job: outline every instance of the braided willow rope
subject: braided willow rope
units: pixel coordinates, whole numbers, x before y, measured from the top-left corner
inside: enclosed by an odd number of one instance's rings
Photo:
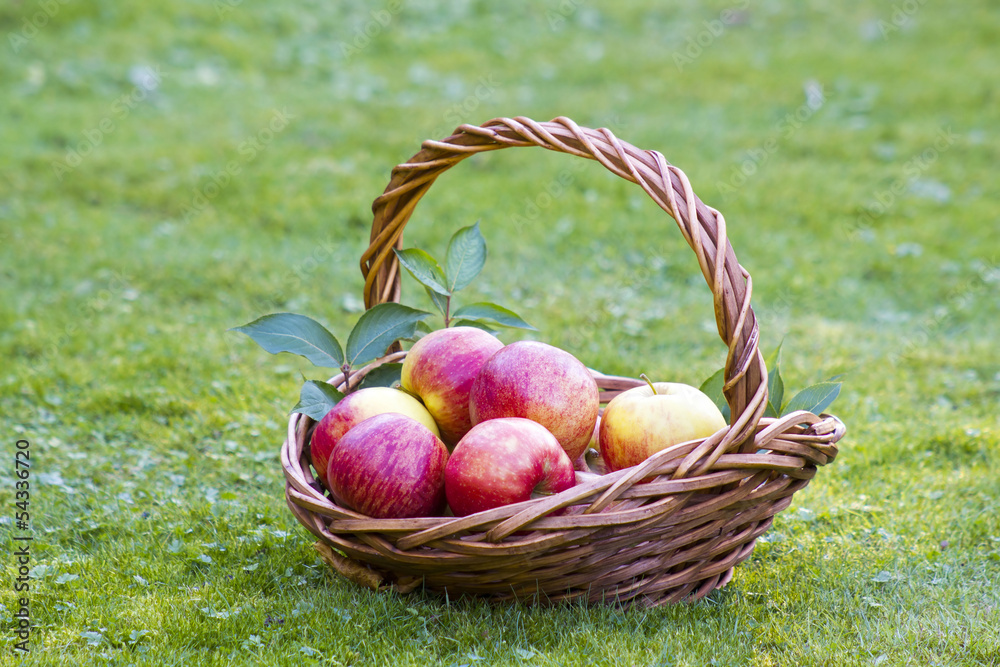
[[[286,499],[294,515],[318,538],[322,557],[344,575],[371,588],[391,584],[404,591],[420,585],[432,590],[551,602],[582,597],[589,601],[632,600],[652,605],[703,596],[730,581],[733,567],[751,554],[756,539],[817,471],[837,455],[836,445],[846,429],[837,418],[798,412],[778,420],[762,418],[767,404],[767,373],[758,345],[758,325],[750,304],[752,278],[738,262],[727,237],[724,216],[698,199],[686,175],[654,151],[641,151],[604,130],[583,129],[565,117],[542,123],[521,117],[496,119],[481,126],[462,125],[444,141],[426,141],[413,159],[396,167],[386,191],[375,200],[371,244],[361,259],[366,307],[400,299],[400,266],[391,248],[402,248],[402,232],[418,202],[441,173],[473,154],[510,147],[536,146],[598,161],[613,173],[640,186],[673,219],[694,252],[713,296],[719,335],[728,347],[724,392],[731,409],[732,425],[710,437],[663,450],[638,466],[601,476],[581,474],[579,484],[563,493],[460,518],[372,519],[332,503],[315,480],[309,465],[307,445],[312,419],[294,414],[280,455],[286,478]],[[594,374],[605,402],[621,391],[640,384],[637,380]],[[402,360],[406,352],[397,352],[351,375],[352,384],[383,362]],[[330,381],[343,389],[345,378],[341,374]]]

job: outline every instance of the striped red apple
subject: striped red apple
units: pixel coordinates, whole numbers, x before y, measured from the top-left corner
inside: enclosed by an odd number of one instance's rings
[[[556,438],[537,422],[520,418],[499,418],[477,424],[462,438],[453,451],[445,468],[445,489],[448,503],[456,516],[463,516],[490,509],[531,499],[534,494],[557,493],[572,487],[576,479],[573,463]]]
[[[599,389],[591,372],[578,360],[569,353],[556,347],[536,341],[519,341],[506,346],[496,352],[482,367],[472,386],[469,407],[473,425],[494,419],[512,417],[529,419],[542,425],[554,435],[571,460],[575,461],[583,454],[592,438],[599,410]]]
[[[427,428],[416,420],[398,413],[385,413],[368,418],[352,428],[341,438],[330,457],[327,474],[331,494],[338,503],[373,518],[409,518],[441,515],[445,507],[445,468],[449,454],[443,442]]]
[[[417,420],[435,435],[439,435],[438,428],[430,414],[419,401],[406,393],[397,389],[385,387],[369,387],[352,392],[342,399],[322,418],[313,431],[310,443],[310,457],[318,477],[325,487],[329,488],[327,477],[327,469],[331,454],[339,441],[349,430],[369,417],[385,413],[399,413]]]
[[[452,448],[472,427],[469,409],[469,400],[471,387],[483,364],[496,352],[505,346],[497,338],[482,329],[461,326],[437,330],[418,340],[408,352],[402,366],[401,387],[418,396],[439,427],[442,440]]]

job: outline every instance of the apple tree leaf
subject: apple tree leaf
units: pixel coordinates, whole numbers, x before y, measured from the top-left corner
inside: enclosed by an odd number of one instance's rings
[[[445,296],[451,295],[449,289],[445,286],[448,281],[443,270],[437,261],[428,253],[420,249],[410,248],[399,251],[394,248],[393,250],[402,265],[410,274],[430,291]]]
[[[369,387],[392,387],[398,384],[401,380],[402,363],[386,363],[374,369],[364,377],[358,387],[358,389]]]
[[[317,421],[321,420],[345,395],[326,382],[309,380],[304,383],[300,392],[300,401],[292,408],[291,412],[304,414]]]
[[[463,306],[455,310],[452,316],[457,319],[480,321],[488,325],[493,324],[508,327],[538,331],[535,327],[529,324],[512,311],[496,304],[485,302],[480,302]]]
[[[702,383],[700,390],[712,399],[721,412],[727,424],[730,423],[731,413],[729,405],[723,393],[725,368],[718,371]]]
[[[818,415],[836,399],[840,392],[842,384],[841,382],[820,382],[804,389],[794,396],[783,409],[782,416],[786,415],[799,410],[805,410]]]
[[[487,253],[485,241],[479,229],[478,220],[474,225],[460,229],[452,236],[446,252],[445,273],[447,277],[447,287],[451,294],[469,285],[482,269],[485,262]]]
[[[350,334],[347,344],[347,362],[353,367],[357,367],[382,356],[390,345],[399,340],[411,338],[415,335],[419,322],[431,315],[427,312],[414,309],[397,303],[390,302],[377,305],[364,313]]]
[[[344,362],[344,353],[338,340],[323,326],[309,317],[291,313],[277,313],[264,316],[245,325],[230,329],[247,335],[270,353],[288,352],[302,356],[318,366],[328,368],[340,368]]]

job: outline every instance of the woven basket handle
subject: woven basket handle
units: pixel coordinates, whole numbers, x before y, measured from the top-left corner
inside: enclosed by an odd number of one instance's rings
[[[758,324],[750,304],[752,277],[738,262],[726,235],[725,219],[718,211],[704,204],[694,193],[687,177],[681,170],[669,164],[658,151],[644,151],[618,139],[610,130],[583,128],[564,116],[545,123],[521,117],[493,119],[481,126],[463,125],[443,141],[424,141],[422,149],[407,162],[394,167],[387,189],[373,203],[374,218],[370,246],[360,259],[365,282],[364,292],[366,308],[389,301],[400,301],[401,286],[399,264],[391,248],[402,249],[402,233],[418,202],[441,174],[472,154],[511,147],[540,147],[598,161],[611,172],[638,185],[677,222],[680,231],[696,255],[703,274],[712,291],[719,335],[728,347],[724,392],[732,414],[731,430],[710,456],[713,460],[734,446],[752,446],[754,431],[767,406],[766,368],[758,346]]]

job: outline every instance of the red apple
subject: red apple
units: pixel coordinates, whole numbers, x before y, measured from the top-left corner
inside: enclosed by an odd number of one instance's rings
[[[438,428],[431,416],[418,400],[400,390],[386,387],[371,387],[354,391],[338,402],[316,426],[311,437],[310,446],[310,458],[320,480],[328,489],[327,478],[327,471],[330,455],[340,439],[353,427],[368,418],[383,413],[399,413],[415,419],[424,425],[435,435],[439,435]]]
[[[470,414],[474,425],[496,418],[519,417],[536,421],[552,433],[572,460],[576,460],[585,450],[591,439],[599,411],[599,390],[593,375],[580,361],[564,350],[537,341],[521,341],[510,344],[496,352],[483,366],[473,385],[470,402]]]
[[[555,437],[538,423],[522,418],[502,418],[483,422],[473,427],[453,450],[445,469],[445,487],[448,503],[457,517],[531,499],[533,493],[557,493],[574,486],[576,477],[572,462]]]
[[[367,418],[345,434],[332,452],[327,473],[331,493],[337,502],[368,516],[378,518],[406,518],[441,515],[445,506],[445,468],[449,454],[442,441],[418,421],[397,413],[386,413]]]
[[[630,389],[616,396],[607,406],[602,417],[599,439],[601,454],[609,470],[614,471],[639,464],[654,453],[683,442],[707,437],[727,426],[724,417],[711,399],[697,388],[682,383],[651,383]]]
[[[472,384],[481,367],[495,352],[503,347],[503,343],[487,332],[473,327],[454,327],[435,331],[418,340],[408,352],[402,365],[401,385],[404,389],[418,395],[439,427],[443,441],[451,448],[472,428],[469,412],[469,395]]]

